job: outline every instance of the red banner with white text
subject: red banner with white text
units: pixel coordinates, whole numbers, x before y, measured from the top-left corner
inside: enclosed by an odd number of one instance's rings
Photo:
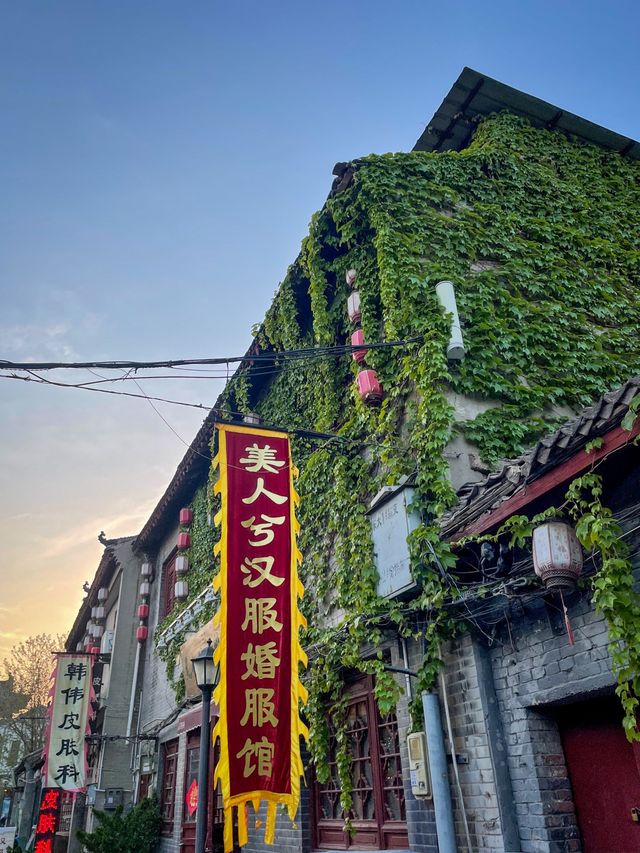
[[[299,629],[305,622],[297,606],[303,590],[297,574],[301,557],[296,544],[298,525],[294,511],[299,500],[293,485],[295,471],[291,460],[289,438],[285,433],[218,424],[218,452],[219,478],[215,489],[221,496],[221,509],[215,520],[221,524],[221,538],[215,550],[220,556],[220,570],[213,583],[222,596],[217,618],[221,637],[215,654],[221,668],[219,685],[214,696],[221,713],[213,735],[220,738],[220,756],[215,777],[221,781],[225,816],[225,852],[233,848],[233,809],[237,808],[238,842],[241,846],[247,842],[247,804],[251,802],[257,812],[261,800],[267,800],[265,842],[273,844],[277,804],[285,805],[293,821],[299,802],[301,766],[299,737],[308,733],[299,716],[299,700],[306,701],[306,692],[299,679],[299,663],[306,664],[306,657],[299,644]]]

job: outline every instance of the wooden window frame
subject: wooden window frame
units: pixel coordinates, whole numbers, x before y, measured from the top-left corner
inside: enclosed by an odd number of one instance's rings
[[[314,834],[313,841],[313,849],[359,850],[409,849],[406,816],[406,802],[404,802],[404,820],[390,821],[385,819],[384,782],[382,771],[383,754],[380,743],[380,730],[382,723],[373,691],[373,679],[368,675],[355,681],[348,688],[349,706],[365,700],[367,707],[367,716],[369,723],[369,748],[375,818],[370,820],[351,819],[355,834],[352,838],[343,829],[344,819],[328,819],[322,817],[321,798],[322,786],[314,779],[312,791],[312,807]],[[400,762],[399,741],[397,758]]]
[[[175,548],[163,564],[162,571],[162,584],[161,609],[159,617],[159,622],[171,613],[175,605],[175,586],[177,578],[176,567],[176,561],[178,552]]]
[[[166,837],[173,835],[176,809],[176,797],[179,743],[179,739],[175,738],[162,744],[162,775],[160,791],[160,806],[162,821],[161,835]]]

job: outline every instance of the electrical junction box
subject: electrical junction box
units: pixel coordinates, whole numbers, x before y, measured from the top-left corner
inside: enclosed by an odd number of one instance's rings
[[[107,789],[105,793],[104,810],[110,810],[114,809],[123,804],[123,789]]]
[[[407,735],[407,746],[409,761],[410,780],[412,792],[415,797],[431,797],[431,790],[428,766],[426,740],[424,732],[419,732]]]

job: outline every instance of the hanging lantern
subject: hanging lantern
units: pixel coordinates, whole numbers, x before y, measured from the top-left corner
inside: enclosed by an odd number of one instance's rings
[[[150,578],[152,574],[152,564],[149,562],[143,562],[141,565],[141,576],[146,579]]]
[[[350,322],[355,325],[361,322],[361,307],[359,291],[355,290],[348,296],[347,309]]]
[[[189,568],[189,562],[188,558],[185,554],[181,554],[176,557],[175,570],[178,575],[182,575],[187,573]]]
[[[150,609],[148,604],[140,604],[137,609],[137,614],[140,619],[147,619],[149,615]]]
[[[191,544],[191,538],[189,533],[185,532],[178,533],[177,542],[177,546],[179,550],[185,550],[189,548]]]
[[[92,609],[92,615],[94,619],[100,621],[105,619],[106,612],[104,607],[100,605]]]
[[[105,602],[108,598],[109,591],[107,587],[102,587],[98,589],[97,597],[99,602]]]
[[[180,510],[179,517],[179,524],[182,526],[190,526],[193,521],[193,510],[190,508],[184,508]]]
[[[351,336],[351,346],[359,346],[364,345],[364,333],[362,329],[357,329]],[[366,348],[363,348],[352,351],[352,357],[357,363],[361,363],[365,358],[368,351]]]
[[[352,288],[357,279],[357,271],[354,269],[348,269],[345,275],[346,283]]]
[[[149,596],[150,592],[150,585],[147,581],[143,581],[140,585],[139,589],[139,593],[141,597],[145,598]]]
[[[87,621],[85,631],[86,629],[86,633],[87,637],[92,635],[93,622],[94,621],[91,620]]]
[[[571,590],[575,588],[576,583],[582,572],[583,559],[582,550],[574,529],[567,523],[560,521],[550,521],[540,525],[533,530],[533,562],[536,575],[540,577],[547,589],[562,590]]]
[[[148,636],[148,628],[146,625],[142,625],[137,628],[136,633],[137,642],[141,643],[147,640]]]
[[[358,373],[357,378],[357,386],[359,395],[365,404],[376,404],[382,401],[383,395],[383,389],[380,383],[376,372],[371,369],[366,369]]]
[[[175,584],[175,599],[183,599],[187,597],[188,593],[188,582],[185,580],[178,580]]]
[[[101,625],[94,625],[93,632],[93,637],[98,639],[102,637],[104,633],[104,627]]]
[[[84,644],[82,641],[78,641],[76,645],[76,651],[79,652],[83,651],[84,649]]]
[[[96,614],[96,611],[99,609],[96,607],[92,607],[91,610],[91,615],[92,619],[94,619],[98,618]]]
[[[90,648],[90,653],[93,655],[99,655],[100,653],[100,646],[95,645]]]

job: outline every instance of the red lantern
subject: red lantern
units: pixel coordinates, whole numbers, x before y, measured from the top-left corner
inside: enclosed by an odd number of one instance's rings
[[[177,546],[179,550],[185,550],[189,548],[191,544],[190,533],[182,532],[178,534],[177,542]]]
[[[190,508],[184,508],[180,510],[179,517],[179,522],[181,526],[190,526],[193,521],[193,510]]]
[[[349,318],[352,324],[356,325],[361,321],[361,312],[360,295],[358,291],[354,291],[348,296],[347,309]]]
[[[148,636],[148,627],[143,625],[138,627],[136,632],[137,642],[141,643],[147,640]]]
[[[357,380],[357,386],[361,399],[367,404],[375,404],[381,402],[383,395],[383,389],[375,371],[371,369],[366,369],[358,373]]]
[[[364,333],[362,329],[358,329],[351,335],[351,346],[357,346],[364,345]],[[365,358],[368,351],[365,347],[361,349],[358,349],[352,352],[353,359],[358,363],[362,362]]]
[[[140,604],[137,610],[137,614],[140,619],[144,619],[148,618],[150,609],[148,604]]]
[[[92,646],[90,650],[90,652],[92,655],[96,655],[100,654],[100,647],[98,646]]]

